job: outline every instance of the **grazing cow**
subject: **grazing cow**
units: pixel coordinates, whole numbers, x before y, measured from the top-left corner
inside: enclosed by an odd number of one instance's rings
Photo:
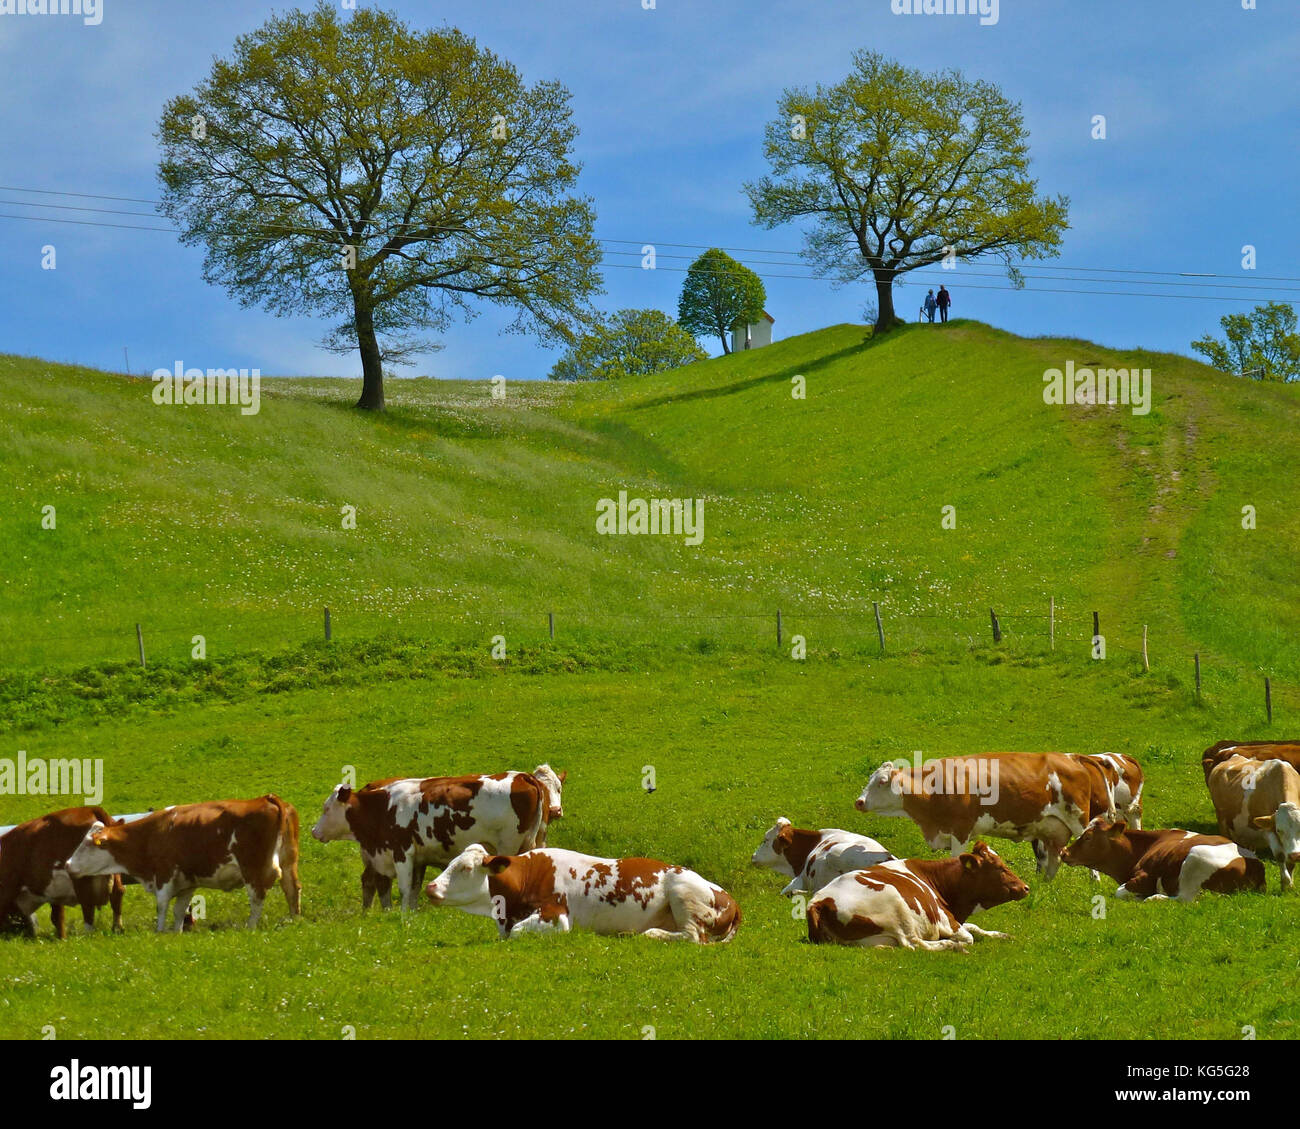
[[[977,911],[1024,898],[1029,889],[982,840],[968,853],[942,860],[899,859],[839,876],[817,892],[807,909],[809,942],[861,946],[896,946],[908,949],[963,949],[979,938],[1007,936],[972,925],[966,919]]]
[[[0,839],[0,922],[16,914],[28,936],[36,936],[35,910],[45,904],[51,905],[51,921],[60,940],[66,937],[65,906],[81,906],[85,932],[93,932],[96,909],[106,904],[111,905],[114,932],[122,932],[123,885],[120,876],[72,879],[64,866],[93,825],[113,823],[112,817],[100,807],[82,807],[60,810],[8,829]]]
[[[404,909],[415,910],[424,866],[444,866],[472,843],[482,843],[501,853],[518,853],[544,844],[548,821],[562,817],[561,795],[565,774],[557,774],[545,764],[532,773],[513,771],[490,775],[397,779],[370,784],[357,791],[342,785],[333,789],[311,834],[322,843],[347,838],[359,842],[363,864],[363,909],[377,893],[385,909],[391,905],[391,882],[396,877]]]
[[[1209,775],[1209,787],[1221,834],[1254,851],[1267,850],[1279,861],[1282,891],[1292,889],[1293,866],[1300,861],[1300,772],[1281,759],[1258,760],[1234,756],[1217,764]]]
[[[978,835],[1033,842],[1037,868],[1049,880],[1057,873],[1062,847],[1085,827],[1093,803],[1094,769],[1069,754],[998,753],[936,759],[917,767],[887,762],[873,773],[855,805],[857,809],[892,817],[907,817],[917,824],[930,847],[957,855]]]
[[[206,802],[168,807],[129,823],[106,826],[100,821],[93,824],[66,864],[72,877],[127,873],[156,898],[158,932],[165,930],[168,904],[175,898],[174,929],[179,932],[184,925],[193,893],[200,887],[232,891],[242,885],[247,889],[250,906],[249,928],[257,927],[267,892],[279,881],[293,916],[300,914],[301,889],[297,873],[299,824],[296,809],[272,793],[257,799]]]
[[[752,856],[751,863],[793,877],[780,893],[788,897],[798,892],[814,892],[839,875],[892,860],[895,856],[874,839],[838,829],[811,830],[793,827],[790,821],[782,816],[767,833],[762,843]]]
[[[730,941],[741,924],[741,910],[729,894],[691,870],[646,858],[600,858],[561,849],[539,848],[517,855],[493,854],[476,843],[454,858],[425,891],[435,905],[456,907],[475,915],[495,917],[502,939],[523,932],[568,931],[575,926],[604,934],[634,933],[661,940],[688,940],[699,944]]]
[[[1262,761],[1275,759],[1285,761],[1300,772],[1300,741],[1275,741],[1241,742],[1225,740],[1217,743],[1204,751],[1202,759],[1203,769],[1208,785],[1211,772],[1218,764],[1235,756]]]
[[[1100,870],[1119,883],[1115,897],[1148,900],[1174,898],[1190,902],[1203,890],[1224,893],[1265,889],[1264,867],[1258,858],[1227,838],[1174,829],[1149,831],[1129,830],[1125,822],[1099,818],[1091,821],[1082,835],[1066,848],[1061,857],[1066,864]]]

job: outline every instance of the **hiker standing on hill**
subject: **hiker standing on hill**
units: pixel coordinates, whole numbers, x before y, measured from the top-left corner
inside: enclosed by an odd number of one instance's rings
[[[938,304],[933,290],[931,288],[928,292],[923,304],[923,308],[927,316],[930,323],[934,323],[935,310]]]
[[[937,305],[940,312],[941,321],[946,323],[948,319],[948,310],[951,303],[951,295],[942,284],[937,297]],[[933,320],[933,314],[930,319]]]

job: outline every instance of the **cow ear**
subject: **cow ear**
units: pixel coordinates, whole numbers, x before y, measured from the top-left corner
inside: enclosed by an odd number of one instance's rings
[[[346,803],[350,797],[352,793],[351,787],[342,784],[338,789],[337,793],[337,797],[339,801]]]
[[[968,871],[972,871],[976,869],[978,865],[978,861],[977,856],[971,853],[963,853],[960,857],[963,870]]]
[[[779,831],[775,837],[774,842],[774,846],[787,846],[793,843],[793,830],[792,825],[786,823]]]
[[[559,777],[561,784],[565,783],[567,779],[567,770],[565,770],[560,772]]]
[[[510,860],[508,856],[500,855],[489,856],[484,862],[489,872],[494,875],[499,874],[508,867]]]
[[[1105,830],[1108,837],[1115,837],[1124,833],[1127,829],[1127,824],[1125,820],[1121,819],[1114,822]]]
[[[1252,820],[1252,825],[1256,828],[1263,830],[1271,830],[1275,828],[1275,815],[1266,815],[1257,817]]]

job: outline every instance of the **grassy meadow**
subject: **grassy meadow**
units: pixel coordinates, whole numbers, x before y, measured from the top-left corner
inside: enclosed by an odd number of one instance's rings
[[[154,937],[151,900],[129,887],[126,934],[51,940],[44,910],[38,942],[0,938],[0,1037],[125,1037],[800,1037],[957,1038],[1237,1037],[1248,1024],[1263,1038],[1297,1037],[1296,895],[1269,894],[1141,906],[1114,901],[1113,884],[1067,868],[1052,885],[1035,882],[1029,846],[994,842],[1032,887],[1030,898],[979,919],[1012,935],[960,955],[814,948],[779,890],[785,880],[747,862],[775,817],[872,833],[899,854],[930,854],[911,823],[855,813],[852,800],[884,758],[1000,749],[1131,752],[1147,769],[1146,825],[1214,830],[1198,756],[1214,740],[1300,733],[1300,521],[1293,504],[1300,418],[1298,389],[1235,381],[1185,358],[1011,335],[963,321],[906,328],[874,342],[862,326],[840,326],[657,376],[598,386],[509,385],[503,402],[485,384],[395,381],[385,417],[351,412],[352,381],[264,381],[260,413],[154,406],[147,381],[0,356],[0,479],[0,757],[103,757],[111,811],[276,791],[301,810],[304,920],[290,924],[274,891],[260,932],[244,932],[245,896],[207,891],[208,918],[194,935]],[[581,934],[498,943],[492,922],[447,910],[361,915],[356,848],[305,834],[346,764],[360,777],[529,768],[545,760],[570,774],[553,844],[600,854],[648,854],[691,866],[737,895],[745,920],[732,945],[703,949]],[[1045,406],[1041,374],[1068,361],[1152,368],[1153,409]],[[705,539],[597,536],[595,502],[618,495],[704,498]],[[76,802],[0,795],[0,825]],[[1104,662],[1088,657],[1093,609],[1108,643]],[[880,655],[871,603],[880,603],[888,644]],[[1264,722],[1263,676],[1272,677],[1274,724]],[[149,666],[135,662],[135,623],[143,625]],[[1048,597],[1058,606],[1056,648],[1048,646]],[[322,606],[331,607],[335,639],[321,641]],[[1150,672],[1138,657],[1144,623],[1150,629]],[[1203,695],[1193,688],[1192,652],[1202,655]],[[491,658],[492,636],[505,635],[507,659]],[[342,528],[342,506],[356,506],[356,529]],[[990,607],[1006,634],[992,643]]]

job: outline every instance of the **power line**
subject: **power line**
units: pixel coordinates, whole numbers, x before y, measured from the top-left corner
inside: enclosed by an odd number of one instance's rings
[[[1240,279],[1241,275],[1209,272],[1163,271],[1120,268],[1074,266],[1031,260],[1010,264],[1018,268],[1025,267],[1030,269],[1087,273],[1139,275],[1162,277],[1194,277],[1214,279]],[[631,240],[608,237],[598,237],[599,242],[695,250],[706,250],[715,248],[726,251],[799,257],[803,252],[769,248],[740,247],[714,244],[698,244],[648,239]],[[23,188],[0,185],[0,191],[158,205],[160,200],[75,192],[59,190]],[[314,229],[293,228],[288,225],[266,224],[265,227],[282,227],[286,230],[307,234],[318,231],[336,237],[336,233],[324,228]],[[1300,276],[1255,276],[1262,282],[1300,282]],[[423,230],[460,230],[451,226],[423,228]],[[120,213],[126,214],[146,216],[142,213]],[[24,204],[33,207],[42,206],[37,204]],[[98,211],[88,208],[75,210]],[[7,203],[22,203],[16,200]],[[173,230],[161,228],[156,230]]]

